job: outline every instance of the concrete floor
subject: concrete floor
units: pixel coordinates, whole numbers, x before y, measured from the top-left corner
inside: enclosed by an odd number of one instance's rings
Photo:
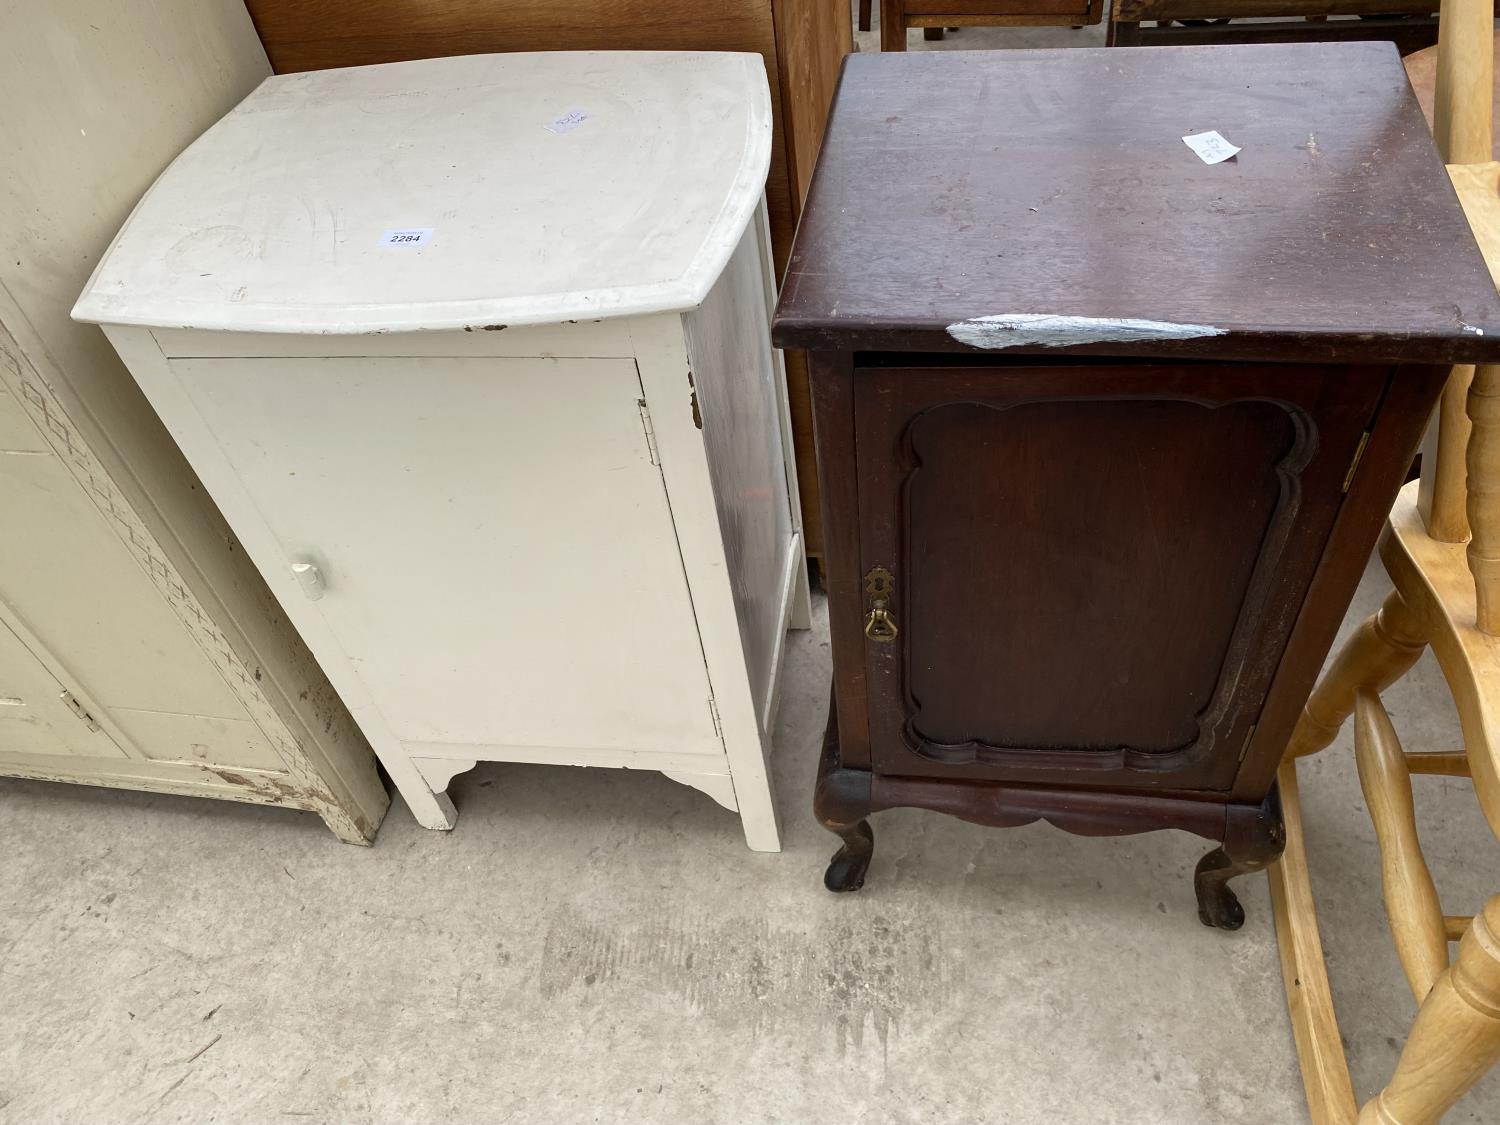
[[[423,831],[397,802],[372,850],[339,845],[310,814],[35,782],[0,780],[0,1120],[9,1123],[548,1123],[1034,1123],[1255,1123],[1305,1120],[1263,877],[1241,880],[1250,921],[1237,935],[1208,931],[1195,920],[1189,874],[1205,845],[1178,833],[1090,841],[1041,825],[999,832],[912,810],[879,814],[877,856],[864,892],[836,898],[819,884],[833,842],[807,812],[830,675],[822,599],[814,632],[793,635],[774,760],[786,848],[780,856],[747,852],[734,818],[700,794],[654,774],[491,764],[454,781],[461,822],[452,835]],[[1345,737],[1305,770],[1306,813],[1335,986],[1362,1095],[1388,1072],[1413,1013],[1382,922],[1376,856]],[[1494,889],[1499,852],[1460,782],[1419,778],[1430,855],[1451,911],[1472,910]],[[1456,746],[1456,726],[1435,669],[1427,660],[1387,698],[1412,748]],[[1449,1121],[1500,1119],[1500,1077],[1488,1079]],[[1348,624],[1378,604],[1384,579],[1370,573]]]
[[[461,826],[449,835],[421,831],[397,801],[373,850],[340,846],[311,815],[190,799],[0,779],[0,1122],[30,1125],[144,1123],[624,1123],[1139,1123],[1192,1125],[1304,1121],[1306,1114],[1284,1004],[1264,877],[1240,881],[1250,920],[1235,936],[1206,930],[1195,920],[1189,874],[1206,845],[1181,833],[1087,841],[1042,825],[999,832],[912,810],[880,814],[870,884],[857,896],[832,897],[819,884],[833,842],[807,811],[830,677],[822,602],[815,630],[792,639],[774,762],[786,847],[779,857],[747,852],[734,819],[700,794],[653,774],[492,764],[454,780]],[[1382,921],[1376,853],[1345,735],[1304,770],[1304,799],[1331,969],[1359,1094],[1367,1097],[1390,1070],[1413,1012]],[[1427,848],[1450,912],[1473,911],[1495,887],[1500,854],[1461,782],[1418,779]],[[1458,726],[1430,657],[1386,696],[1410,749],[1456,747]],[[1101,42],[1097,29],[965,30],[934,48]],[[1489,1077],[1447,1120],[1500,1121],[1500,1076]],[[1377,569],[1367,576],[1345,630],[1378,605],[1385,584]]]

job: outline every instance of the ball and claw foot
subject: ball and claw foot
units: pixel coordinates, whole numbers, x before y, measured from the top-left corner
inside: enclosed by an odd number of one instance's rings
[[[831,892],[853,892],[862,888],[873,853],[874,840],[873,832],[867,820],[862,820],[846,829],[838,830],[838,834],[844,839],[844,845],[832,859],[825,873],[824,886]]]

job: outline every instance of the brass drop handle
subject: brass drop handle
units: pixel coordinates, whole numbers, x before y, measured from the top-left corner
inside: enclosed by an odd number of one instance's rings
[[[864,633],[868,639],[879,642],[892,642],[899,633],[899,627],[889,607],[894,590],[894,578],[890,571],[882,567],[876,567],[865,576],[866,590],[871,600],[871,608],[865,618]]]
[[[873,641],[887,642],[895,639],[899,632],[899,628],[888,610],[884,608],[873,608],[866,616],[864,631],[866,636]]]

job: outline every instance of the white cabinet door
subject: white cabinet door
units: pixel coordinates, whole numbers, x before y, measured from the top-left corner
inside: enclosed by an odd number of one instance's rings
[[[43,755],[81,759],[124,759],[125,753],[81,708],[75,711],[65,688],[4,622],[0,622],[0,766],[9,755]]]
[[[346,660],[397,737],[411,748],[470,747],[481,758],[487,747],[590,748],[722,755],[696,626],[635,364],[622,359],[374,358],[179,359],[170,364],[239,479],[233,495],[216,495],[262,570],[284,576],[278,588],[295,622],[320,613],[329,629],[306,632],[321,661]],[[303,595],[291,594],[284,575],[298,566]],[[320,650],[318,634],[335,637],[339,653]],[[245,520],[258,521],[264,534],[250,533]]]

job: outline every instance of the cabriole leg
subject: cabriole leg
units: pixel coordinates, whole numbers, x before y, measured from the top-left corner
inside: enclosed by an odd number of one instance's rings
[[[866,818],[871,811],[871,773],[846,769],[840,765],[836,709],[831,705],[814,797],[814,812],[820,823],[844,842],[832,859],[825,873],[824,884],[829,891],[852,892],[861,888],[873,854],[874,842],[873,832]]]
[[[845,842],[831,860],[824,876],[824,886],[832,892],[850,892],[859,890],[863,885],[866,873],[873,854],[874,842],[873,831],[867,820],[862,819],[851,825],[845,826],[824,822],[824,826],[838,835]]]
[[[1243,924],[1245,915],[1242,905],[1228,885],[1229,879],[1263,869],[1280,856],[1285,846],[1285,829],[1281,813],[1278,789],[1273,788],[1266,801],[1259,807],[1231,806],[1227,809],[1225,838],[1222,845],[1201,859],[1194,874],[1200,919],[1204,925],[1225,930],[1238,930]]]

